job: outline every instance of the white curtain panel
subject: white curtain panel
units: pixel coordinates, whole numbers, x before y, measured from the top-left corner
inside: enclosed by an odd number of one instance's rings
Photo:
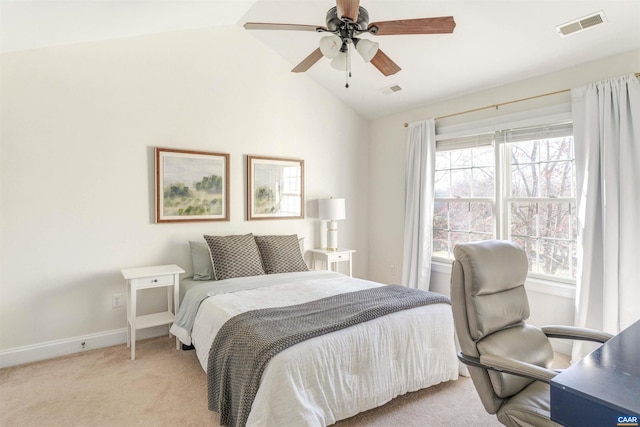
[[[432,232],[434,193],[435,159],[435,123],[433,119],[413,123],[409,124],[406,155],[405,196],[405,215],[403,261],[403,285],[414,288],[428,290],[430,282],[432,242]]]
[[[574,128],[577,185],[578,231],[578,260],[576,310],[576,326],[589,327],[616,334],[640,318],[640,89],[640,81],[632,75],[598,82],[571,90]],[[571,358],[578,360],[594,347],[576,341]]]

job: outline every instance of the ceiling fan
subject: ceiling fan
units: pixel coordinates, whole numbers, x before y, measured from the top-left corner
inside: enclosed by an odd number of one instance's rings
[[[359,53],[366,62],[371,62],[384,76],[391,76],[402,69],[378,48],[378,43],[358,36],[366,33],[376,36],[393,35],[439,34],[452,33],[456,25],[453,16],[396,20],[369,23],[369,15],[366,9],[359,5],[359,0],[336,0],[336,6],[329,9],[326,15],[326,27],[313,25],[247,22],[244,27],[250,30],[279,30],[312,31],[330,34],[320,40],[319,47],[297,65],[291,72],[305,72],[324,56],[331,59],[331,66],[339,70],[346,71],[347,81],[345,86],[349,88],[348,81],[351,72],[350,61],[351,45]]]

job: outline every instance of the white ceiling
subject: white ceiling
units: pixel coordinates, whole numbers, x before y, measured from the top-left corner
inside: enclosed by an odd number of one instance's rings
[[[349,89],[344,88],[345,74],[328,66],[330,60],[323,58],[305,73],[368,119],[418,107],[430,103],[550,72],[597,59],[640,48],[640,0],[514,0],[492,1],[483,0],[401,1],[362,0],[360,4],[368,10],[371,22],[453,15],[457,25],[453,34],[433,35],[365,36],[380,43],[380,48],[403,69],[397,74],[386,77],[355,54],[352,59],[352,76]],[[331,0],[257,0],[253,1],[193,0],[0,0],[0,50],[4,52],[178,30],[225,25],[241,25],[248,21],[304,24],[325,26],[325,14],[335,3]],[[292,68],[315,49],[322,34],[308,32],[251,30],[251,34],[289,62]],[[556,33],[556,26],[599,11],[604,11],[607,20],[605,24],[562,38]],[[387,96],[381,89],[396,84],[403,88]]]

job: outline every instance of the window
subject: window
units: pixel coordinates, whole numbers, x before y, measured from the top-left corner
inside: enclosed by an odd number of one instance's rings
[[[443,150],[436,153],[435,190],[433,234],[433,256],[453,259],[453,248],[456,243],[480,240],[492,239],[495,234],[494,206],[495,196],[494,146],[491,144],[467,148]]]
[[[453,248],[457,243],[495,238],[513,240],[524,248],[528,256],[530,272],[534,275],[565,279],[576,279],[576,214],[575,171],[572,126],[569,122],[491,132],[470,137],[447,139],[438,142],[436,157],[434,216],[433,229],[433,258],[452,259]]]

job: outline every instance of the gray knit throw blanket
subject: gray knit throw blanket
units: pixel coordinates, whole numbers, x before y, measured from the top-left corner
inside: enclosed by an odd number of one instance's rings
[[[220,413],[220,425],[239,427],[245,426],[265,368],[271,358],[288,347],[305,340],[377,318],[395,312],[435,303],[450,303],[449,298],[440,294],[394,285],[390,285],[341,294],[293,306],[254,310],[242,313],[228,320],[219,331],[210,349],[208,363],[208,409]]]

